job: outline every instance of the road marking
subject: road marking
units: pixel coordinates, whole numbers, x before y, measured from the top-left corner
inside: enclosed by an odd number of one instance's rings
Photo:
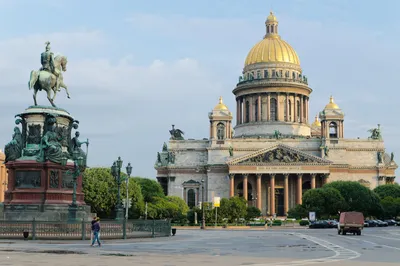
[[[303,234],[299,233],[293,233],[292,235],[302,238],[315,243],[329,250],[333,251],[336,254],[333,256],[322,258],[295,261],[278,263],[254,264],[251,266],[293,266],[308,265],[322,263],[329,263],[347,260],[355,259],[361,256],[361,254],[357,252],[332,243],[322,239],[308,235]]]
[[[393,249],[398,250],[400,250],[400,248],[395,247],[381,244],[366,240],[354,238],[348,237],[345,238],[348,239],[357,241],[361,241],[377,246]]]
[[[370,236],[379,238],[391,240],[395,240],[400,241],[400,239],[398,238],[388,237],[375,235],[367,234],[363,234],[366,236]]]

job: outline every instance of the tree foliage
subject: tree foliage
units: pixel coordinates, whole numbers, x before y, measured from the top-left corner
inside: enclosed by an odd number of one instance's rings
[[[324,188],[313,189],[308,191],[304,193],[303,198],[303,208],[308,212],[312,211],[316,212],[316,215],[320,217],[323,216],[337,215],[339,211],[343,209],[346,204],[345,200],[337,189],[330,187],[322,187]]]
[[[301,219],[307,217],[308,217],[308,213],[306,209],[300,204],[299,204],[294,207],[288,210],[288,217],[294,218],[297,219]]]
[[[141,188],[142,194],[145,202],[152,202],[156,198],[161,198],[165,197],[163,190],[160,184],[155,180],[150,179],[146,178],[136,177],[133,179],[136,180],[139,184]]]
[[[383,212],[379,197],[376,193],[356,182],[350,181],[336,181],[327,184],[322,188],[334,188],[338,190],[343,197],[346,203],[343,207],[341,211],[356,211],[363,212],[367,216],[380,216]]]
[[[247,211],[246,216],[246,220],[248,221],[253,220],[253,219],[261,216],[262,215],[261,210],[254,206],[249,206],[248,208],[247,206],[246,213]]]
[[[388,196],[381,200],[381,202],[384,212],[384,217],[392,219],[400,215],[400,197],[395,198],[390,196]]]
[[[102,218],[108,218],[113,216],[113,212],[117,201],[117,183],[114,177],[112,176],[109,168],[87,168],[83,174],[83,192],[85,195],[85,202],[91,206],[91,211],[95,213]],[[141,190],[139,186],[132,178],[129,183],[128,192],[131,200],[133,204],[129,213],[129,217],[138,217],[143,214],[144,207],[143,198],[141,194]],[[126,186],[124,181],[121,185],[121,197],[125,199],[126,193]],[[124,178],[126,176],[122,172],[120,177]]]
[[[398,184],[384,184],[386,185],[381,185],[377,187],[373,190],[376,194],[377,193],[381,200],[387,197],[400,198],[400,185]]]

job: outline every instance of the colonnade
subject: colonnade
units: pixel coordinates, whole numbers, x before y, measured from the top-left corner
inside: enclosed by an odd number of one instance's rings
[[[291,93],[274,92],[272,93],[263,93],[236,97],[237,105],[237,124],[250,123],[248,122],[275,121],[303,123],[308,123],[309,111],[309,97],[301,94]]]
[[[276,183],[283,184],[283,190],[284,214],[286,215],[289,209],[289,202],[290,198],[295,197],[295,204],[302,204],[303,185],[305,181],[310,183],[309,189],[317,188],[317,180],[318,182],[318,186],[323,186],[327,181],[329,174],[323,173],[300,173],[294,174],[284,173],[280,174],[272,173],[259,174],[261,173],[251,174],[238,174],[230,173],[230,197],[235,196],[235,189],[241,182],[243,185],[243,191],[242,195],[247,202],[248,200],[248,191],[249,177],[252,177],[253,182],[255,177],[255,181],[256,193],[255,202],[256,207],[262,210],[262,198],[263,200],[262,190],[263,184],[269,187],[268,193],[269,211],[270,215],[274,215],[276,212],[276,194]],[[289,180],[296,183],[294,195],[289,195]]]

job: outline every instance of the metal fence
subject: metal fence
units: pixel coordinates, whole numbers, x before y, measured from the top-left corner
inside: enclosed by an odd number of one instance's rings
[[[91,238],[91,222],[84,221],[70,222],[61,222],[39,221],[33,220],[31,221],[0,221],[0,239],[24,239],[24,233],[29,232],[28,238],[33,240],[40,239],[59,239],[72,240],[76,239],[83,240]],[[123,220],[121,221],[101,221],[100,224],[101,228],[100,233],[102,239],[124,239],[131,238],[160,237],[171,236],[171,225],[170,221],[162,220]]]

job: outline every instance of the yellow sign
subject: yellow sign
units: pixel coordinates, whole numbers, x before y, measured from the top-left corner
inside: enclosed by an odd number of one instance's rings
[[[220,197],[214,197],[214,207],[220,207]]]

